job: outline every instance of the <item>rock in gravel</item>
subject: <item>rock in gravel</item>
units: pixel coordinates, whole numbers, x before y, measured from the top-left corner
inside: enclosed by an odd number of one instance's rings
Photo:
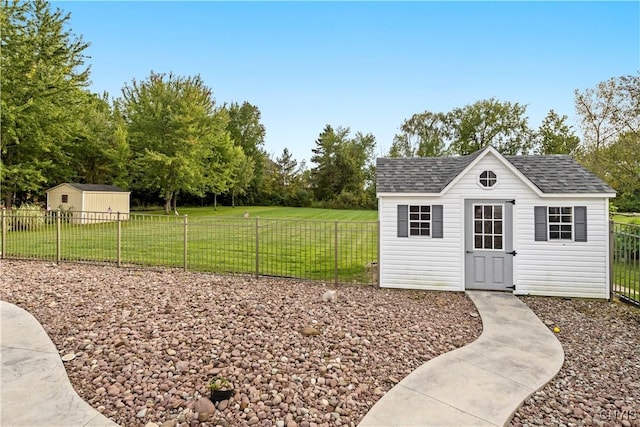
[[[216,411],[215,405],[212,403],[210,399],[202,397],[198,399],[195,403],[193,407],[194,412],[198,412],[199,413],[203,412],[211,414],[215,413]]]
[[[166,421],[161,424],[161,427],[176,427],[177,423],[177,421],[176,419],[172,419]]]
[[[77,356],[73,353],[68,353],[64,355],[61,358],[62,361],[65,362],[71,361],[75,359],[76,357]]]
[[[167,349],[166,352],[169,356],[172,356],[176,355],[176,351],[173,349]]]
[[[304,326],[300,331],[301,334],[306,337],[311,336],[315,336],[320,335],[320,331],[317,329],[313,327],[309,326]]]
[[[136,413],[136,418],[144,418],[146,416],[148,408],[145,407]]]
[[[223,411],[226,409],[229,403],[229,400],[225,400],[218,402],[217,406],[218,410]]]
[[[109,396],[118,396],[120,393],[120,389],[115,385],[111,385],[107,388],[107,392]]]
[[[159,427],[158,424],[157,424],[153,422],[149,422],[145,424],[145,427]]]
[[[275,426],[278,427],[285,427],[285,422],[282,420],[278,420],[275,422]]]

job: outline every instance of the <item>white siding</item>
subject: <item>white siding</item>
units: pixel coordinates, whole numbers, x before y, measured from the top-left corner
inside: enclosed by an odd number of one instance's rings
[[[440,197],[419,197],[403,194],[381,197],[379,201],[380,233],[380,284],[384,287],[390,287],[462,291],[464,287],[464,199],[498,199],[517,200],[513,210],[513,246],[517,253],[514,262],[514,282],[517,294],[525,294],[604,298],[608,298],[607,253],[608,231],[608,212],[605,198],[541,198],[500,160],[490,152]],[[588,242],[534,242],[534,206],[587,206]],[[444,239],[419,237],[397,238],[397,208],[398,204],[443,204]],[[480,187],[477,182],[478,175],[487,168],[498,174],[498,183],[490,190]]]
[[[47,191],[47,205],[51,210],[55,210],[59,209],[79,211],[82,210],[82,192],[74,187],[67,184],[62,184]],[[62,195],[68,195],[68,201],[65,203],[62,202]]]

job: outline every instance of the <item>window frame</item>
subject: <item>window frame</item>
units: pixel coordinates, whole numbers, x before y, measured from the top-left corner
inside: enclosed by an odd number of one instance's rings
[[[574,223],[575,217],[575,213],[574,206],[547,206],[547,230],[548,241],[565,242],[571,242],[575,241],[575,227]],[[562,237],[568,232],[563,230],[563,227],[569,227],[570,237]],[[551,213],[552,209],[558,209],[558,212]],[[552,231],[552,227],[558,227],[557,231]],[[564,213],[565,208],[569,210],[569,214]],[[558,217],[558,220],[552,221],[552,217]],[[558,237],[553,237],[554,233],[558,235]],[[565,217],[569,216],[568,222]]]
[[[413,205],[409,204],[407,208],[407,215],[408,225],[407,227],[408,237],[413,238],[424,238],[426,237],[431,238],[433,233],[433,209],[432,205]],[[426,230],[428,234],[422,234],[423,229],[422,225],[427,224]],[[412,214],[420,217],[417,219],[412,219]],[[428,215],[428,219],[423,219],[422,215]],[[423,212],[423,208],[427,208],[429,212]],[[418,235],[413,233],[414,229],[418,231]],[[417,208],[419,211],[412,211],[413,208]],[[417,229],[412,225],[417,223]]]
[[[502,252],[506,251],[505,246],[505,217],[506,207],[504,203],[482,202],[472,204],[473,220],[472,243],[474,251],[487,251]],[[482,208],[482,218],[477,218],[475,212],[478,207]],[[491,206],[491,218],[485,218],[486,213],[485,208]],[[482,240],[482,248],[477,247],[476,237],[480,236]],[[491,241],[491,248],[484,247],[488,236]],[[481,222],[481,232],[476,231],[477,222]],[[485,228],[488,220],[492,230],[488,231]],[[496,248],[496,238],[499,238],[500,248]],[[496,207],[500,207],[499,217],[496,216]],[[497,226],[498,221],[500,224],[498,233]]]
[[[62,194],[61,197],[61,203],[68,203],[68,199],[69,195],[67,194]]]
[[[497,173],[492,170],[488,169],[483,171],[477,175],[477,184],[482,188],[486,190],[490,190],[495,188],[499,182]],[[482,175],[486,174],[487,176],[483,178]],[[485,180],[486,184],[483,182]]]

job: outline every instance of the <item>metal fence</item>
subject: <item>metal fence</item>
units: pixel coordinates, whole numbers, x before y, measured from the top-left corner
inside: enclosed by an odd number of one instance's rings
[[[611,241],[612,277],[612,292],[621,299],[635,304],[640,306],[640,225],[636,224],[611,223],[610,227],[612,235]]]
[[[90,212],[72,212],[58,211],[30,213],[2,210],[1,215],[2,233],[1,258],[50,260],[57,262],[68,261],[113,264],[124,267],[163,267],[228,274],[250,274],[258,276],[275,276],[328,282],[377,284],[378,236],[378,222],[307,221],[303,220],[218,217],[198,217]]]

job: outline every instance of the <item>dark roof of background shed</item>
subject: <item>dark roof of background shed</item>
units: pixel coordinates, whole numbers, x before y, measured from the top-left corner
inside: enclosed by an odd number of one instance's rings
[[[477,157],[486,150],[480,150],[467,156],[449,157],[403,158],[377,158],[376,178],[377,193],[439,193]],[[503,156],[508,161],[544,193],[554,193],[558,194],[569,193],[616,193],[613,189],[574,160],[570,155],[525,155],[523,156]]]
[[[82,191],[105,192],[126,192],[128,191],[112,185],[98,184],[87,184],[69,183],[67,184],[77,189]]]

